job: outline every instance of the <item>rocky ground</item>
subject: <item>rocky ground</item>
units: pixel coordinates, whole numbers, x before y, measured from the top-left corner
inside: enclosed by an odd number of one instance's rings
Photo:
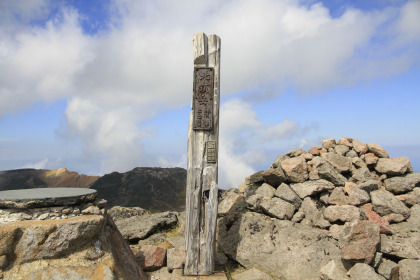
[[[230,280],[284,280],[311,279],[334,280],[348,279],[353,280],[374,279],[411,280],[420,279],[420,173],[414,173],[408,157],[390,158],[386,151],[376,144],[371,143],[365,144],[350,138],[343,138],[338,141],[331,139],[323,140],[322,146],[311,148],[308,152],[295,150],[278,157],[269,168],[251,175],[237,188],[224,192],[219,203],[217,239],[217,269],[226,273]],[[30,211],[23,216],[14,212],[4,218],[8,226],[0,228],[0,268],[9,273],[11,267],[8,262],[21,263],[16,269],[22,272],[32,263],[49,262],[50,254],[54,254],[53,260],[59,263],[68,252],[70,243],[80,241],[76,256],[69,259],[77,262],[80,257],[87,262],[106,264],[101,266],[108,275],[120,277],[125,270],[110,265],[105,259],[111,256],[113,247],[121,247],[125,245],[113,245],[108,237],[114,221],[122,237],[130,246],[133,260],[147,273],[148,280],[169,280],[182,279],[182,267],[185,257],[185,243],[184,238],[185,212],[169,212],[151,213],[139,207],[113,207],[107,211],[112,220],[104,224],[102,216],[91,216],[100,209],[93,204],[70,208],[50,209],[43,224],[37,228],[35,236],[39,246],[33,247],[25,245],[33,228],[21,223],[18,235],[11,233],[21,219],[41,219],[41,213]],[[74,236],[69,236],[69,241],[55,244],[58,249],[56,253],[49,251],[45,245],[62,239],[51,237],[66,219],[72,224],[89,225],[94,232],[101,232],[108,227],[108,235],[92,238],[82,237],[91,232],[78,227]],[[60,272],[44,268],[36,272],[42,276]],[[88,279],[101,272],[90,267]],[[74,273],[66,265],[64,273]],[[49,223],[57,223],[51,230]],[[34,260],[36,253],[42,260]],[[28,254],[22,252],[29,247]]]
[[[308,151],[295,150],[278,157],[268,169],[249,176],[238,188],[226,191],[219,204],[218,241],[217,264],[222,265],[232,262],[238,262],[241,268],[237,273],[231,272],[230,279],[297,279],[398,279],[405,280],[420,279],[420,173],[414,173],[408,157],[390,158],[388,153],[377,144],[365,144],[355,139],[343,138],[338,141],[331,139],[323,140],[322,146],[313,148]],[[124,238],[129,241],[139,263],[156,279],[171,279],[171,272],[181,268],[184,256],[183,223],[183,214],[175,211],[155,214],[116,216],[112,214]]]

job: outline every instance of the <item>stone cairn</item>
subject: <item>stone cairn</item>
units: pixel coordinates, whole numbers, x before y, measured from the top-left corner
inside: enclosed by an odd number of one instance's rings
[[[218,240],[219,250],[249,269],[258,268],[274,277],[265,279],[420,279],[420,173],[414,173],[408,157],[390,158],[387,152],[377,144],[371,143],[365,144],[353,138],[341,138],[340,140],[326,139],[322,141],[322,146],[311,148],[308,152],[298,149],[277,157],[269,169],[252,174],[236,189],[227,190],[219,206],[219,216],[223,217],[219,222],[219,233]],[[295,241],[293,235],[299,237]]]

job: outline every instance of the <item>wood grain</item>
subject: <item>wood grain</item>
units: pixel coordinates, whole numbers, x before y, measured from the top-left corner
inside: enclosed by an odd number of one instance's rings
[[[213,111],[213,129],[209,131],[199,130],[193,130],[193,106],[190,114],[188,136],[187,167],[186,206],[186,261],[184,269],[184,275],[210,275],[215,268],[215,254],[218,195],[218,149],[219,125],[220,81],[220,53],[221,39],[216,35],[211,35],[207,37],[204,33],[195,33],[193,39],[194,67],[210,67],[214,69],[214,88]],[[207,163],[206,145],[207,141],[215,141],[216,163]]]

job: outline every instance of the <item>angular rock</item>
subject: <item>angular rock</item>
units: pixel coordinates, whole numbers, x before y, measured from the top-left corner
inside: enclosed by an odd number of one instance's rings
[[[125,219],[120,220],[115,222],[122,235],[126,240],[130,240],[135,242],[141,239],[144,239],[152,234],[159,229],[170,228],[176,225],[178,221],[176,212],[164,212],[150,215],[135,216]]]
[[[143,215],[147,213],[147,210],[144,209],[139,207],[129,207],[115,206],[113,207],[107,211],[114,221],[115,221],[127,218],[134,216],[139,216]]]
[[[392,223],[399,223],[407,219],[402,215],[400,214],[396,214],[392,213],[394,214],[389,214],[383,217],[384,218],[391,224]]]
[[[394,213],[397,214],[402,214],[406,218],[410,217],[410,212],[408,208],[404,204],[404,203],[399,200],[389,192],[381,190],[377,190],[370,193],[371,198],[374,211],[380,215],[383,216]]]
[[[264,198],[269,198],[269,199],[273,197],[276,191],[277,190],[270,185],[266,183],[263,183],[261,187],[260,187],[256,190],[255,194],[263,197]]]
[[[409,207],[411,207],[415,205],[416,204],[420,204],[420,187],[416,187],[410,192],[404,195],[403,194],[404,198],[403,202]]]
[[[253,268],[241,273],[235,274],[232,276],[233,280],[273,280],[273,278],[267,274],[257,269]]]
[[[302,202],[302,201],[299,197],[290,187],[290,186],[284,183],[282,183],[277,189],[275,193],[275,197],[276,196],[294,205],[294,206],[297,210],[300,206]]]
[[[270,216],[274,217],[281,220],[285,220],[283,219],[289,220],[292,218],[295,211],[295,207],[292,204],[285,201],[279,198],[275,197],[274,198],[266,200],[262,200],[260,206],[263,211],[264,212]]]
[[[327,180],[338,186],[344,186],[347,180],[344,176],[337,172],[335,168],[323,158],[317,158],[312,161],[314,164],[314,168],[317,172],[319,177],[323,179]]]
[[[167,250],[167,269],[171,271],[175,269],[182,268],[182,266],[185,262],[185,257],[186,255],[184,246],[177,248],[172,248]]]
[[[376,273],[374,269],[370,266],[364,263],[357,263],[349,270],[350,278],[350,279],[355,280],[386,280],[384,277]]]
[[[265,182],[272,186],[276,187],[287,180],[287,178],[284,172],[281,168],[270,168],[265,171],[264,171],[262,175]]]
[[[156,270],[160,268],[165,264],[166,260],[166,249],[161,247],[150,245],[146,245],[141,248],[140,252],[136,254],[136,258],[141,265],[144,271],[151,271]]]
[[[313,154],[311,155],[316,156],[320,155],[320,151],[321,147],[312,147],[312,148],[308,150],[308,153]]]
[[[371,173],[367,167],[364,167],[357,169],[352,172],[352,177],[355,179],[359,181],[364,182],[371,180],[375,180],[375,176]]]
[[[406,259],[402,260],[398,263],[398,264],[400,268],[399,271],[399,279],[402,280],[419,280],[420,278],[420,260]]]
[[[348,181],[347,183],[346,181],[346,183],[343,190],[344,190],[344,192],[348,194],[349,195],[350,195],[352,191],[356,188],[357,184]]]
[[[239,194],[232,191],[228,193],[219,204],[218,207],[218,215],[221,216],[225,215],[234,209],[239,203],[244,201],[244,197],[240,194]]]
[[[340,261],[340,254],[339,250],[332,240],[325,234],[310,227],[284,220],[269,219],[265,219],[264,215],[248,212],[244,213],[233,214],[223,217],[219,222],[219,236],[218,240],[219,248],[230,257],[234,259],[247,268],[258,267],[265,271],[269,271],[279,279],[298,280],[302,279],[311,280],[320,279],[320,269],[332,260]]]
[[[379,189],[379,186],[377,181],[375,180],[369,180],[365,182],[358,185],[359,188],[369,193],[372,191]]]
[[[301,183],[291,184],[290,186],[295,193],[301,198],[303,199],[304,198],[326,190],[330,190],[334,189],[334,184],[325,180],[321,179],[320,180],[312,181],[307,181],[303,183]]]
[[[368,150],[370,151],[380,158],[389,158],[389,156],[387,152],[380,146],[378,144],[372,143],[367,143]]]
[[[316,203],[312,198],[308,197],[306,197],[303,201],[303,202],[299,211],[303,211],[305,215],[306,220],[308,221],[311,226],[314,226],[322,228],[326,228],[331,225],[330,224],[327,220],[324,219],[322,212],[322,210],[318,209]]]
[[[349,204],[348,201],[348,197],[346,196],[345,195],[342,187],[338,187],[334,189],[328,198],[328,203],[334,205],[345,205]]]
[[[252,210],[258,210],[260,209],[260,205],[263,199],[263,197],[259,195],[255,194],[246,198],[246,201],[245,199],[248,208]]]
[[[411,166],[410,160],[406,157],[401,157],[397,158],[383,158],[379,159],[375,167],[375,170],[388,176],[396,176],[405,174],[409,169]]]
[[[336,145],[334,148],[335,153],[341,156],[343,156],[349,151],[349,147],[348,146],[339,144],[340,145]]]
[[[420,205],[416,205],[411,208],[411,215],[409,219],[405,222],[390,225],[393,235],[381,235],[381,244],[380,248],[382,253],[400,258],[420,259]]]
[[[354,158],[358,157],[358,154],[353,150],[351,150],[347,152],[345,156],[349,158]]]
[[[365,157],[364,159],[365,163],[370,166],[370,165],[374,165],[378,162],[379,158],[373,153],[367,153],[366,155],[365,153]]]
[[[239,185],[238,188],[239,193],[243,195],[244,197],[248,197],[254,194],[255,194],[256,189],[257,189],[263,184],[261,183],[253,183],[249,184],[245,183],[243,183]]]
[[[301,149],[296,149],[291,151],[287,153],[286,152],[286,156],[291,157],[289,158],[297,157],[305,153],[305,151]]]
[[[360,168],[367,167],[366,163],[360,158],[358,157],[354,157],[350,160],[352,160],[352,164],[357,168]]]
[[[258,171],[250,176],[245,178],[245,183],[247,184],[251,184],[263,182],[264,180],[262,175],[264,171]]]
[[[382,259],[377,270],[379,274],[386,278],[384,279],[391,280],[398,280],[399,269],[398,264],[390,260],[386,259]]]
[[[297,157],[293,158],[287,159],[281,162],[281,167],[285,173],[287,178],[291,182],[297,183],[304,182],[308,177],[308,171],[306,161],[303,157]]]
[[[380,263],[381,262],[383,258],[383,254],[380,252],[376,252],[375,255],[374,259],[372,263],[370,265],[376,269],[379,267]]]
[[[358,187],[355,187],[351,193],[348,198],[348,204],[358,206],[356,205],[361,205],[370,202],[370,196],[367,192],[363,190]]]
[[[6,255],[1,255],[0,258],[0,269],[2,269],[6,268],[9,264],[8,260]]]
[[[343,205],[341,206],[329,206],[324,210],[323,214],[324,218],[330,222],[338,222],[336,221],[349,222],[355,220],[359,220],[363,218],[361,211],[357,207],[349,205]]]
[[[368,146],[365,144],[356,139],[353,139],[352,143],[353,145],[353,149],[360,155],[366,154],[368,150]]]
[[[100,209],[97,207],[92,205],[87,208],[83,210],[82,209],[82,214],[87,215],[100,215],[101,213]]]
[[[336,140],[333,138],[328,138],[330,139],[326,139],[322,140],[322,148],[325,148],[327,150],[331,148],[334,148],[336,145]]]
[[[277,157],[272,164],[271,168],[279,168],[281,169],[280,163],[284,160],[289,159],[290,157],[286,155],[281,155]]]
[[[334,225],[331,225],[329,229],[331,237],[332,237],[337,240],[339,239],[339,236],[344,227],[344,225],[332,224]]]
[[[349,224],[344,227],[340,234],[339,239],[339,245],[341,252],[342,259],[354,261],[363,262],[367,264],[371,263],[374,258],[377,248],[380,243],[380,233],[379,226],[372,222],[364,220],[362,221],[359,220]]]
[[[337,266],[336,262],[333,260],[329,262],[329,263],[322,267],[320,271],[321,275],[321,280],[348,280],[349,278],[346,274],[346,270]]]
[[[380,233],[383,234],[391,234],[390,224],[389,224],[388,220],[380,216],[375,212],[370,210],[364,210],[365,213],[369,221],[373,222],[379,225],[380,227]]]
[[[352,145],[353,139],[348,137],[343,137],[342,139],[341,137],[338,143],[340,145],[344,145],[350,148],[353,148],[353,143]]]
[[[404,176],[390,178],[385,180],[384,183],[386,190],[387,190],[395,194],[407,193],[408,192],[412,190],[416,187],[420,187],[420,173],[411,173],[413,174],[408,174]]]
[[[350,171],[352,162],[350,158],[340,155],[333,153],[326,153],[321,156],[326,159],[328,163],[329,163],[340,173],[345,173]]]

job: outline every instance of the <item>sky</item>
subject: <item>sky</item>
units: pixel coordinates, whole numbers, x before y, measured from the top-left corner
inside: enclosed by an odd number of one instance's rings
[[[267,169],[277,156],[297,148],[307,149],[321,145],[323,139],[349,137],[368,143],[377,143],[388,151],[391,157],[408,156],[416,172],[420,171],[420,0],[333,0],[327,1],[305,0],[213,0],[209,1],[173,0],[0,0],[0,170],[25,168],[48,169],[64,168],[88,175],[103,175],[114,171],[125,172],[141,166],[168,167],[186,167],[187,137],[192,91],[193,58],[192,39],[194,33],[217,34],[221,39],[221,87],[219,159],[219,187],[223,189],[236,187],[255,171]]]

